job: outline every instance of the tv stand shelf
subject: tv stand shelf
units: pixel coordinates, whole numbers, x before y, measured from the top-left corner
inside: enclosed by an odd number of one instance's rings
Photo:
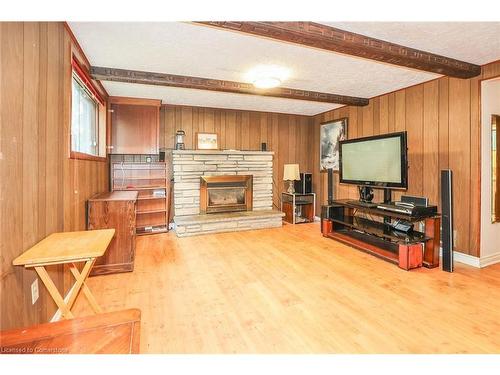
[[[428,216],[413,216],[401,213],[393,212],[384,210],[374,207],[373,208],[369,207],[364,207],[356,204],[351,200],[335,200],[334,204],[343,206],[347,208],[350,208],[357,212],[364,212],[373,215],[381,216],[385,217],[389,217],[393,219],[400,219],[409,222],[418,222],[424,220]]]
[[[398,246],[391,243],[385,243],[381,240],[373,236],[361,232],[350,230],[339,230],[327,234],[325,237],[333,239],[373,255],[394,264],[399,265],[399,257]]]
[[[348,215],[344,215],[343,219],[332,218],[331,220],[335,223],[343,225],[353,230],[357,230],[361,232],[376,236],[397,244],[411,244],[424,242],[431,239],[430,237],[426,237],[424,233],[417,231],[413,231],[409,233],[405,233],[395,230],[388,225],[381,222],[371,220],[357,216]]]
[[[430,268],[439,267],[440,223],[440,218],[436,215],[424,217],[415,217],[399,213],[389,212],[375,208],[361,207],[355,205],[346,200],[338,200],[327,206],[322,206],[321,227],[323,236],[336,240],[395,264],[406,270],[423,266]],[[407,233],[394,230],[389,224],[384,223],[384,219],[399,219],[414,223],[423,221],[425,228],[424,232],[414,231]],[[360,216],[360,214],[369,215],[370,219]]]

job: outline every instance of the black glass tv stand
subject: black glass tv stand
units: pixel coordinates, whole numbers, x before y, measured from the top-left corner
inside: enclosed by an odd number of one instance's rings
[[[372,202],[366,202],[359,200],[349,200],[348,202],[353,205],[360,207],[369,208],[373,208],[377,207],[377,204]]]
[[[360,205],[358,201],[346,200],[336,200],[327,205],[322,207],[321,228],[323,236],[334,239],[374,255],[397,265],[401,268],[408,270],[422,266],[433,268],[439,266],[440,224],[440,217],[436,215],[413,216],[397,212],[390,212],[374,207]],[[389,220],[399,220],[412,223],[423,222],[425,228],[423,232],[415,230],[408,232],[397,231],[389,224]]]

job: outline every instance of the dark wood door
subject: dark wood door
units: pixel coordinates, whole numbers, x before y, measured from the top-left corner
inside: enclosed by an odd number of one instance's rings
[[[115,154],[156,154],[159,150],[159,106],[116,104],[112,104],[111,142],[112,146],[110,153]]]

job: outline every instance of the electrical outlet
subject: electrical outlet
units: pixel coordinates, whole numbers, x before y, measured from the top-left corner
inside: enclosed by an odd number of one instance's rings
[[[453,243],[456,244],[457,242],[457,230],[453,230]]]
[[[38,279],[35,279],[31,286],[32,304],[35,304],[39,297]]]

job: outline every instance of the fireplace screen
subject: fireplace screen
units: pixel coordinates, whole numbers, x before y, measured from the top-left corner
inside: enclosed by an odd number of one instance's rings
[[[208,206],[216,206],[233,205],[237,204],[240,205],[245,204],[245,188],[208,188]]]
[[[201,213],[213,213],[222,212],[243,211],[252,210],[252,176],[243,175],[241,176],[213,176],[201,177],[200,200],[200,209]]]

